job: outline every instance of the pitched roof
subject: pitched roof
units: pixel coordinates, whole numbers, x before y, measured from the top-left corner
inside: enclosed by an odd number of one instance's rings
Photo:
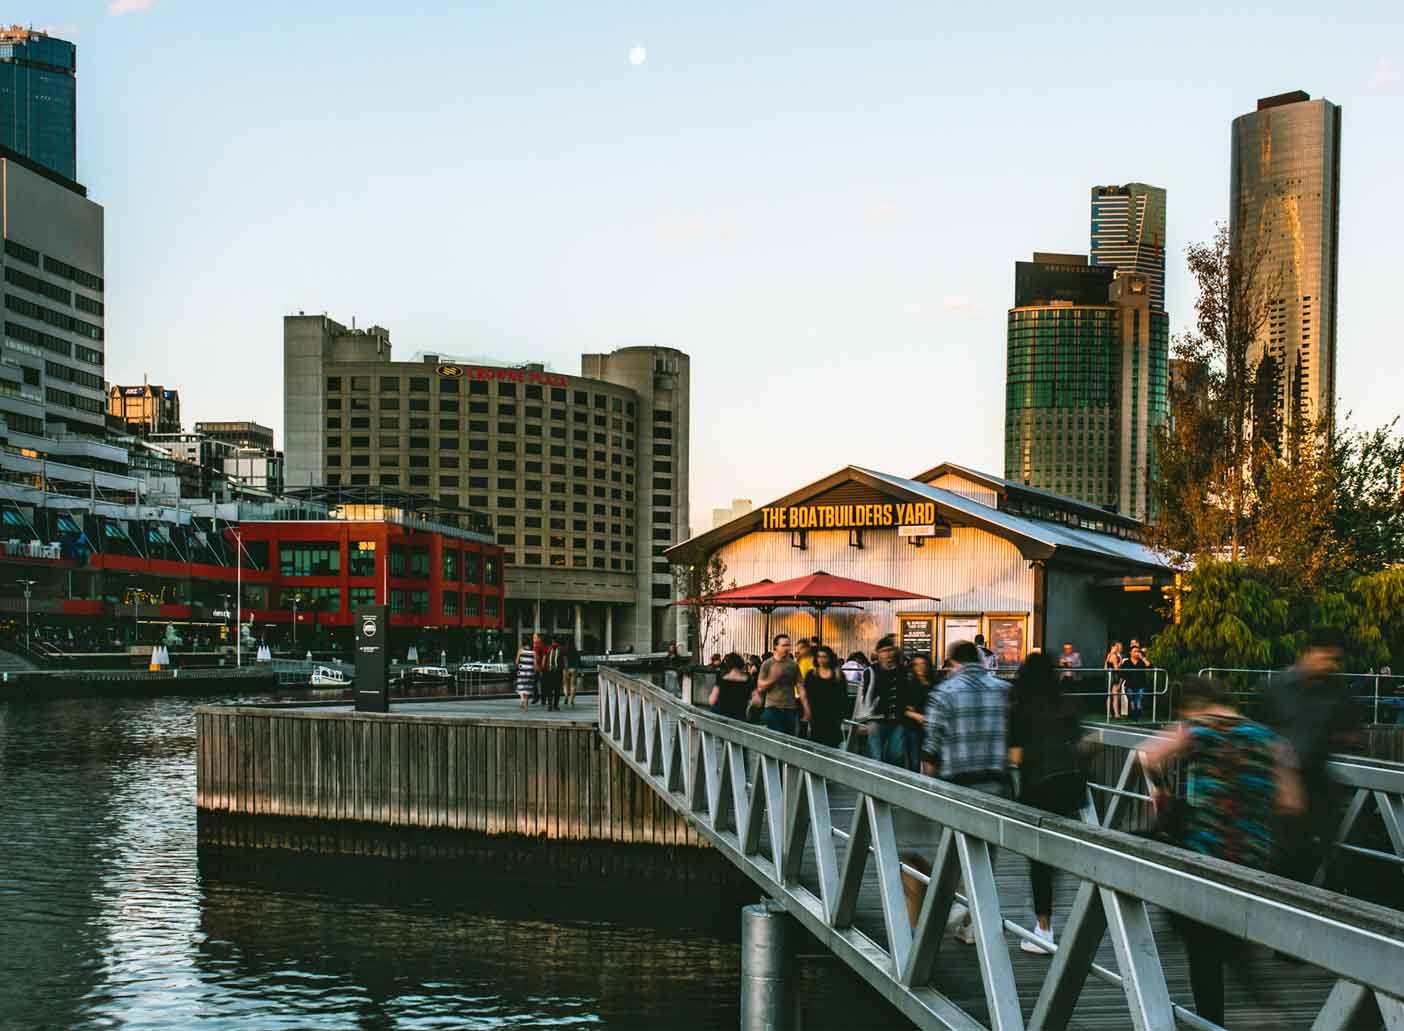
[[[1013,542],[1028,559],[1049,559],[1060,552],[1097,561],[1107,561],[1122,565],[1129,563],[1154,570],[1168,570],[1171,564],[1157,552],[1138,541],[1005,512],[947,490],[915,480],[856,466],[848,466],[711,530],[666,549],[666,557],[687,561],[691,556],[704,555],[759,528],[765,508],[797,505],[844,482],[856,481],[895,496],[913,497],[935,502],[942,517],[979,528]],[[952,472],[962,467],[950,466]]]
[[[944,462],[913,477],[916,481],[927,482],[946,474],[952,474],[969,479],[1002,494],[1014,494],[1045,500],[1058,507],[1075,510],[1102,519],[1119,523],[1128,527],[1143,525],[1141,521],[1122,513],[1113,512],[1090,502],[973,469],[954,463]]]

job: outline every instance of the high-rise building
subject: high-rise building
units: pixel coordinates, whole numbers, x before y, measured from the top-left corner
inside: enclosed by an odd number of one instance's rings
[[[34,30],[13,26],[8,29],[0,28],[0,144],[71,180],[76,180],[76,50],[73,44]]]
[[[254,448],[272,451],[274,446],[274,432],[271,428],[252,421],[223,421],[217,422],[197,421],[194,426],[195,432],[217,440],[221,440],[241,448]]]
[[[88,199],[84,187],[6,148],[0,148],[0,208],[4,213],[3,225],[4,363],[0,365],[0,418],[4,419],[6,438],[12,447],[47,452],[53,449],[39,438],[67,433],[101,437],[105,434],[104,333],[104,209]]]
[[[1249,311],[1261,310],[1260,327],[1249,357],[1258,379],[1255,420],[1266,439],[1277,440],[1282,427],[1333,426],[1336,389],[1336,343],[1341,107],[1324,99],[1312,100],[1306,92],[1296,91],[1258,100],[1256,111],[1235,118],[1231,130],[1230,238],[1238,262],[1253,266],[1254,297],[1244,300]]]
[[[632,647],[641,652],[683,637],[665,548],[687,538],[690,368],[687,354],[665,347],[634,347],[582,356],[580,377],[556,373],[537,363],[508,366],[474,364],[431,354],[414,361],[394,361],[388,329],[348,329],[324,315],[295,315],[284,321],[285,475],[288,487],[409,490],[442,503],[490,513],[506,555],[508,628],[577,636],[585,649]]]
[[[1134,182],[1119,186],[1095,186],[1091,188],[1090,247],[1089,258],[1092,266],[1111,266],[1119,273],[1135,272],[1145,275],[1149,281],[1151,307],[1165,310],[1165,259],[1166,191],[1162,188]]]
[[[1150,516],[1150,487],[1155,475],[1153,443],[1155,431],[1168,418],[1168,315],[1152,303],[1150,276],[1118,271],[1115,279],[1079,273],[1087,258],[1073,255],[1036,255],[1033,263],[1021,263],[1026,289],[1016,291],[1016,305],[1008,314],[1005,446],[1005,478],[1085,501],[1142,520]],[[1090,292],[1100,281],[1100,297]]]

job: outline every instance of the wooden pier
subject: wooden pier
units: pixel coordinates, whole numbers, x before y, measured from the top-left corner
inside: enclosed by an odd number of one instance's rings
[[[736,875],[680,816],[602,743],[597,731],[595,698],[588,697],[561,711],[521,710],[514,698],[397,702],[389,714],[357,714],[347,705],[208,706],[197,709],[197,800],[204,842],[430,858],[496,857],[518,869],[572,869],[737,883]]]

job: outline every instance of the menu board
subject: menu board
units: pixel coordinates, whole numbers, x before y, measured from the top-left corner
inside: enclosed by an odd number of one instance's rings
[[[903,653],[908,659],[917,654],[932,654],[935,641],[935,616],[921,616],[919,617],[901,617],[899,621],[900,646]]]
[[[1020,617],[1011,617],[1007,618],[993,617],[987,620],[989,631],[988,647],[993,651],[1000,666],[1014,666],[1020,664],[1024,657],[1024,619]]]

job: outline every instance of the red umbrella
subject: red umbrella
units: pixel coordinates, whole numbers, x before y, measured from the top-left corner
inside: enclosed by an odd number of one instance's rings
[[[838,605],[862,601],[939,600],[904,590],[833,575],[820,571],[780,582],[763,582],[729,592],[732,603],[749,602],[764,602],[776,607],[789,604],[813,607],[816,611],[816,635],[822,643],[822,620],[825,609]]]
[[[781,607],[809,607],[810,602],[803,600],[784,600],[770,597],[770,589],[777,585],[771,579],[765,578],[755,583],[736,588],[731,588],[702,598],[682,599],[670,604],[696,607],[705,604],[728,608],[753,608],[762,611],[765,616],[765,635],[763,649],[769,646],[770,618],[774,610]],[[860,606],[845,602],[826,603],[825,607],[856,608]]]

